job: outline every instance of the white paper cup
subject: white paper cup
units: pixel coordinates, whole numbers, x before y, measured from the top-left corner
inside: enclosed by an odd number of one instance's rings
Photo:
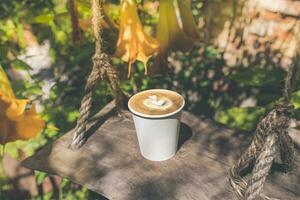
[[[129,99],[128,106],[133,115],[133,118],[137,134],[140,149],[142,156],[149,160],[156,161],[161,161],[169,159],[174,156],[177,150],[179,132],[180,126],[181,112],[183,108],[185,103],[183,97],[177,93],[169,90],[158,89],[154,89],[150,91],[162,91],[171,92],[175,93],[181,97],[183,101],[182,106],[176,110],[174,112],[162,115],[149,115],[141,113],[136,112],[130,105],[132,98]],[[148,90],[142,92],[148,92]]]

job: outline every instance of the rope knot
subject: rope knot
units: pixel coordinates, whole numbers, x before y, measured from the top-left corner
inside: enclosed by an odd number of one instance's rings
[[[291,103],[285,100],[283,100],[279,101],[276,105],[275,103],[274,109],[275,108],[278,114],[287,115],[288,115],[292,114],[294,107]]]
[[[276,104],[274,108],[274,112],[276,116],[271,119],[271,121],[273,121],[274,126],[276,130],[273,131],[279,130],[281,131],[288,128],[290,120],[290,117],[293,112],[293,105],[288,102],[283,100]]]
[[[279,150],[281,159],[287,170],[292,168],[292,166],[294,159],[294,149],[292,140],[288,134],[288,128],[290,120],[290,116],[293,111],[293,106],[285,98],[276,103],[273,108],[260,122],[257,126],[252,142],[246,151],[240,158],[236,164],[231,168],[230,175],[230,182],[240,199],[252,200],[257,199],[266,199],[268,198],[261,193],[264,183],[272,165],[272,163],[276,156],[277,150]],[[244,180],[241,175],[242,170],[246,168],[254,163],[251,177],[249,181]]]
[[[109,62],[110,60],[110,59],[108,55],[104,53],[99,54],[95,54],[93,57],[94,67],[97,68],[100,74],[101,79],[106,79],[107,77],[107,70],[112,67],[111,66]]]

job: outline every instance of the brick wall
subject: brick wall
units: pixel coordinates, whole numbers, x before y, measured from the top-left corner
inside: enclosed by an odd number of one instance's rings
[[[296,41],[296,28],[299,24],[300,10],[300,1],[284,0],[251,0],[243,4],[239,5],[240,14],[233,20],[228,19],[224,25],[223,31],[216,37],[215,42],[218,47],[224,50],[224,58],[229,66],[243,65],[244,66],[256,65],[259,67],[267,67],[278,66],[286,68],[291,62],[291,58],[295,55]]]

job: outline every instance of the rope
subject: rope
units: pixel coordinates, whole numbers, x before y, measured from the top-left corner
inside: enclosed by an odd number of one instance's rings
[[[282,134],[280,134],[279,138],[280,156],[283,163],[286,169],[285,170],[287,171],[291,170],[293,166],[293,162],[295,159],[295,153],[294,144],[291,137],[289,135],[287,131],[286,131]]]
[[[240,158],[237,162],[230,170],[229,175],[230,179],[229,180],[231,185],[237,193],[238,197],[242,198],[243,197],[247,187],[247,182],[241,177],[239,173],[244,169],[248,167],[252,164],[254,160],[258,151],[257,149],[256,142],[253,141],[246,151]]]
[[[274,107],[261,121],[257,126],[254,135],[254,137],[250,145],[245,152],[240,158],[235,165],[232,166],[229,172],[229,181],[239,199],[244,199],[248,200],[257,199],[272,199],[262,194],[261,194],[266,178],[269,173],[272,163],[276,156],[277,149],[280,150],[281,159],[287,170],[291,170],[295,156],[294,145],[292,140],[287,131],[290,121],[290,116],[293,110],[293,106],[289,103],[291,96],[293,86],[295,81],[297,65],[299,60],[299,56],[296,56],[296,60],[290,67],[286,77],[284,90],[283,92],[284,98],[277,103]],[[255,163],[249,183],[241,177],[240,173],[246,168],[254,164]]]
[[[112,90],[116,100],[116,105],[119,112],[123,107],[123,94],[118,84],[119,76],[116,70],[109,64],[110,58],[106,54],[102,52],[101,29],[101,20],[102,16],[101,9],[101,4],[99,0],[92,0],[92,11],[93,15],[92,19],[94,35],[95,39],[95,52],[93,58],[93,67],[91,72],[87,80],[85,88],[85,93],[82,99],[78,118],[71,146],[74,149],[78,149],[84,144],[87,139],[86,131],[89,117],[92,105],[92,100],[95,90],[97,82],[101,79],[106,79],[109,83],[111,90]]]
[[[256,161],[255,167],[254,167],[252,176],[248,187],[247,188],[246,192],[245,197],[246,200],[253,200],[257,198],[257,196],[259,196],[261,191],[262,191],[265,180],[268,174],[276,155],[277,150],[276,139],[277,141],[276,136],[275,134],[270,134],[267,138],[261,153],[259,155]]]
[[[276,151],[274,149],[279,148],[273,146],[279,146],[281,154],[281,158],[284,164],[288,165],[287,169],[291,168],[294,158],[294,149],[292,140],[288,135],[287,130],[290,120],[289,116],[292,110],[291,105],[286,105],[286,101],[280,101],[275,107],[258,125],[252,142],[246,151],[237,162],[230,170],[229,175],[229,180],[239,199],[270,199],[260,193],[262,190],[265,180],[268,174],[273,161],[276,155]],[[252,173],[252,177],[249,184],[240,176],[241,171],[252,165],[256,160]]]
[[[291,98],[292,90],[293,87],[295,83],[297,67],[298,62],[299,60],[300,52],[298,49],[299,53],[297,53],[293,63],[294,64],[290,65],[290,68],[287,74],[285,83],[284,92],[284,98],[286,102],[289,102]],[[297,48],[299,48],[300,47],[298,44]],[[299,40],[300,42],[300,39]]]
[[[102,44],[101,35],[101,26],[102,12],[101,4],[99,0],[93,0],[92,9],[93,15],[92,20],[94,33],[95,41],[95,53],[93,58],[94,64],[93,69],[95,68],[99,68],[100,70],[100,74],[102,79],[107,79],[116,99],[116,106],[120,111],[123,107],[123,93],[119,85],[119,75],[117,71],[113,68],[109,62],[110,60],[108,56],[104,53],[102,53],[102,47],[101,49]]]
[[[247,167],[252,166],[255,160],[256,160],[255,166],[257,166],[258,160],[262,158],[261,154],[264,152],[266,153],[270,150],[265,146],[270,147],[266,141],[269,136],[276,135],[287,128],[289,123],[289,118],[285,115],[290,112],[291,106],[286,106],[284,102],[279,102],[271,112],[269,112],[267,116],[261,120],[256,129],[254,137],[251,144],[237,162],[230,170],[229,175],[229,180],[231,185],[237,194],[240,199],[245,199],[246,191],[249,186],[247,182],[240,176],[240,172],[244,170]],[[259,173],[258,175],[255,175],[255,177],[259,176],[261,178],[252,180],[254,185],[256,180],[263,180],[259,183],[263,183],[267,175]],[[253,169],[253,174],[257,173]],[[266,199],[265,197],[261,199]]]

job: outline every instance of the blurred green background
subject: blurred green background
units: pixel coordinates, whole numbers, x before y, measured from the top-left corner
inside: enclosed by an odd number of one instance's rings
[[[48,125],[39,136],[29,141],[17,141],[7,145],[3,157],[3,165],[0,165],[0,199],[96,199],[100,197],[85,188],[64,179],[36,171],[23,174],[18,169],[19,161],[56,139],[75,126],[86,79],[92,65],[91,60],[94,50],[94,41],[91,28],[82,28],[83,39],[81,43],[74,43],[72,39],[72,30],[69,0],[1,0],[0,7],[0,63],[7,73],[11,81],[12,86],[18,98],[28,98],[36,102],[43,118]],[[247,41],[241,44],[232,36],[241,37],[240,33],[241,24],[246,1],[220,0],[208,1],[202,0],[196,1],[192,0],[192,12],[198,25],[201,38],[192,50],[186,53],[172,52],[169,58],[169,65],[170,71],[168,75],[145,76],[142,63],[135,62],[133,75],[127,79],[127,64],[114,56],[111,63],[119,70],[121,77],[121,87],[128,95],[150,88],[168,88],[179,92],[185,97],[187,104],[185,109],[193,113],[213,120],[226,126],[252,132],[261,118],[281,96],[284,77],[286,68],[279,59],[285,56],[278,50],[270,48],[270,44],[267,40]],[[107,84],[103,81],[98,83],[93,109],[94,114],[113,98]],[[146,3],[156,5],[157,1],[147,1],[139,0],[139,13],[145,28],[153,26],[157,23],[157,13],[146,8]],[[104,46],[106,52],[113,55],[118,34],[118,30],[114,27],[106,26],[103,32]],[[79,17],[82,24],[88,23],[91,15],[90,0],[77,0]],[[119,15],[119,1],[111,0],[108,15],[111,20],[118,25]],[[300,118],[300,90],[293,93],[293,102],[296,111],[295,118]],[[232,49],[244,49],[238,62],[228,52]],[[221,38],[222,34],[228,36],[227,39]],[[20,182],[25,176],[25,184]],[[251,55],[247,47],[251,47]],[[299,81],[295,87],[299,89]],[[230,31],[226,32],[226,26]],[[236,44],[236,48],[231,47]]]

